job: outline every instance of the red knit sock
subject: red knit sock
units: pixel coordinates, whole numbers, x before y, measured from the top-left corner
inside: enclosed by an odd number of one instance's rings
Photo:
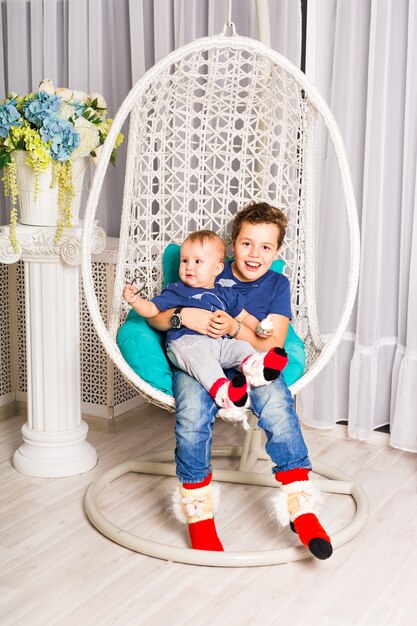
[[[310,551],[317,558],[323,560],[329,558],[333,551],[330,538],[327,534],[316,516],[312,512],[298,516],[294,521],[294,526],[300,540]]]
[[[193,523],[188,525],[191,544],[192,549],[212,551],[224,551],[224,549],[217,534],[214,520],[213,518]]]
[[[214,519],[212,518],[188,524],[191,546],[193,549],[213,551],[224,551],[223,547],[217,534]],[[197,489],[209,485],[212,478],[211,472],[204,480],[198,483],[189,483],[181,485],[188,490]]]
[[[239,407],[244,407],[248,399],[247,388],[247,382],[245,376],[238,372],[230,381],[226,378],[220,378],[214,383],[209,391],[212,398],[218,403],[220,398],[223,398],[223,403],[226,398],[231,402],[226,402],[225,408],[229,408],[229,404]]]
[[[310,470],[306,468],[295,468],[297,469],[288,470],[284,472],[278,472],[274,475],[276,480],[284,485],[289,484],[296,481],[300,481],[309,480],[309,474]]]
[[[273,348],[267,352],[264,358],[264,376],[266,380],[275,380],[280,374],[287,364],[288,362],[288,357],[286,351],[282,348],[277,347]]]
[[[288,363],[288,358],[284,349],[276,347],[271,349],[265,353],[258,352],[248,356],[242,361],[241,370],[245,375],[249,384],[255,387],[266,385],[278,378],[281,372]]]
[[[297,533],[302,544],[306,546],[315,557],[322,560],[329,558],[333,551],[330,538],[325,531],[315,514],[311,513],[305,513],[295,518],[292,524],[296,533]],[[298,468],[284,472],[278,472],[275,476],[276,480],[280,482],[284,485],[287,485],[297,481],[309,481],[308,476],[309,470],[304,468]]]

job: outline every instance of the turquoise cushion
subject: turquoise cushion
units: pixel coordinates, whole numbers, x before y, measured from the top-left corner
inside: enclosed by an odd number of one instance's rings
[[[146,319],[141,317],[132,308],[125,321],[119,329],[117,337],[117,343],[124,358],[133,370],[144,380],[154,387],[161,391],[173,396],[172,385],[172,372],[164,350],[165,333],[155,330],[149,326]]]
[[[288,326],[288,331],[284,347],[288,355],[288,363],[282,373],[284,379],[288,386],[294,384],[303,374],[305,366],[305,350],[303,341],[299,338],[291,324]]]
[[[144,380],[152,386],[169,395],[173,396],[172,385],[172,371],[164,349],[165,334],[150,327],[145,319],[141,317],[132,308],[126,320],[119,330],[117,340],[121,352],[124,358],[133,370]],[[304,345],[290,324],[284,348],[288,352],[289,362],[283,372],[284,379],[289,386],[298,380],[303,373],[305,365],[305,356]],[[169,244],[164,252],[163,258],[164,278],[163,285],[177,281],[179,277],[178,272],[180,257],[180,247],[176,244]],[[271,266],[272,270],[282,273],[284,266],[284,260],[275,260]]]
[[[176,244],[168,244],[163,254],[163,288],[165,288],[169,283],[173,283],[179,280],[180,251],[180,246]]]

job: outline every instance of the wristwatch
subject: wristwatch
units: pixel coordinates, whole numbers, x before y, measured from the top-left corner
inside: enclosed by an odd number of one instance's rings
[[[180,306],[182,307],[177,307],[174,311],[173,315],[171,317],[170,322],[173,329],[178,330],[182,328],[182,319],[180,314],[181,310],[185,307]]]

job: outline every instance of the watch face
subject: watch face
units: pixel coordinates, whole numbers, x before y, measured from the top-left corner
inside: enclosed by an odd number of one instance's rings
[[[181,328],[181,322],[182,322],[181,318],[178,314],[174,314],[171,318],[170,323],[171,321],[171,325],[174,329],[178,329]]]

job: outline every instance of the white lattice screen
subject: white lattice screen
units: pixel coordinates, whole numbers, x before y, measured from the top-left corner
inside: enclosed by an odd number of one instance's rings
[[[0,265],[0,406],[5,405],[9,402],[13,391],[11,369],[11,360],[10,337],[11,333],[10,324],[9,293],[9,287],[10,283],[9,278],[8,266],[4,265]]]
[[[23,262],[16,263],[15,276],[16,291],[17,333],[16,341],[17,349],[17,356],[15,353],[14,357],[17,361],[18,382],[17,391],[27,394],[27,373],[26,350],[26,338],[25,315],[24,281],[24,267]]]
[[[95,407],[100,406],[114,407],[116,416],[142,402],[136,391],[121,375],[108,358],[93,326],[83,292],[81,289],[80,308],[81,371],[83,412],[95,414]],[[113,292],[115,265],[117,261],[118,243],[118,238],[108,238],[105,251],[96,256],[93,263],[94,283],[102,317],[107,321],[107,317]]]
[[[143,400],[132,386],[126,381],[108,358],[98,338],[90,317],[82,288],[80,294],[80,337],[82,412],[84,417],[104,418],[103,423],[127,412],[142,404]],[[0,407],[16,400],[25,402],[27,389],[24,278],[24,266],[22,261],[13,266],[0,265]],[[94,283],[103,318],[106,319],[113,292],[115,264],[117,260],[118,246],[118,238],[108,238],[105,250],[93,260]],[[13,367],[16,373],[15,382],[12,375]],[[11,311],[15,312],[12,323]]]

